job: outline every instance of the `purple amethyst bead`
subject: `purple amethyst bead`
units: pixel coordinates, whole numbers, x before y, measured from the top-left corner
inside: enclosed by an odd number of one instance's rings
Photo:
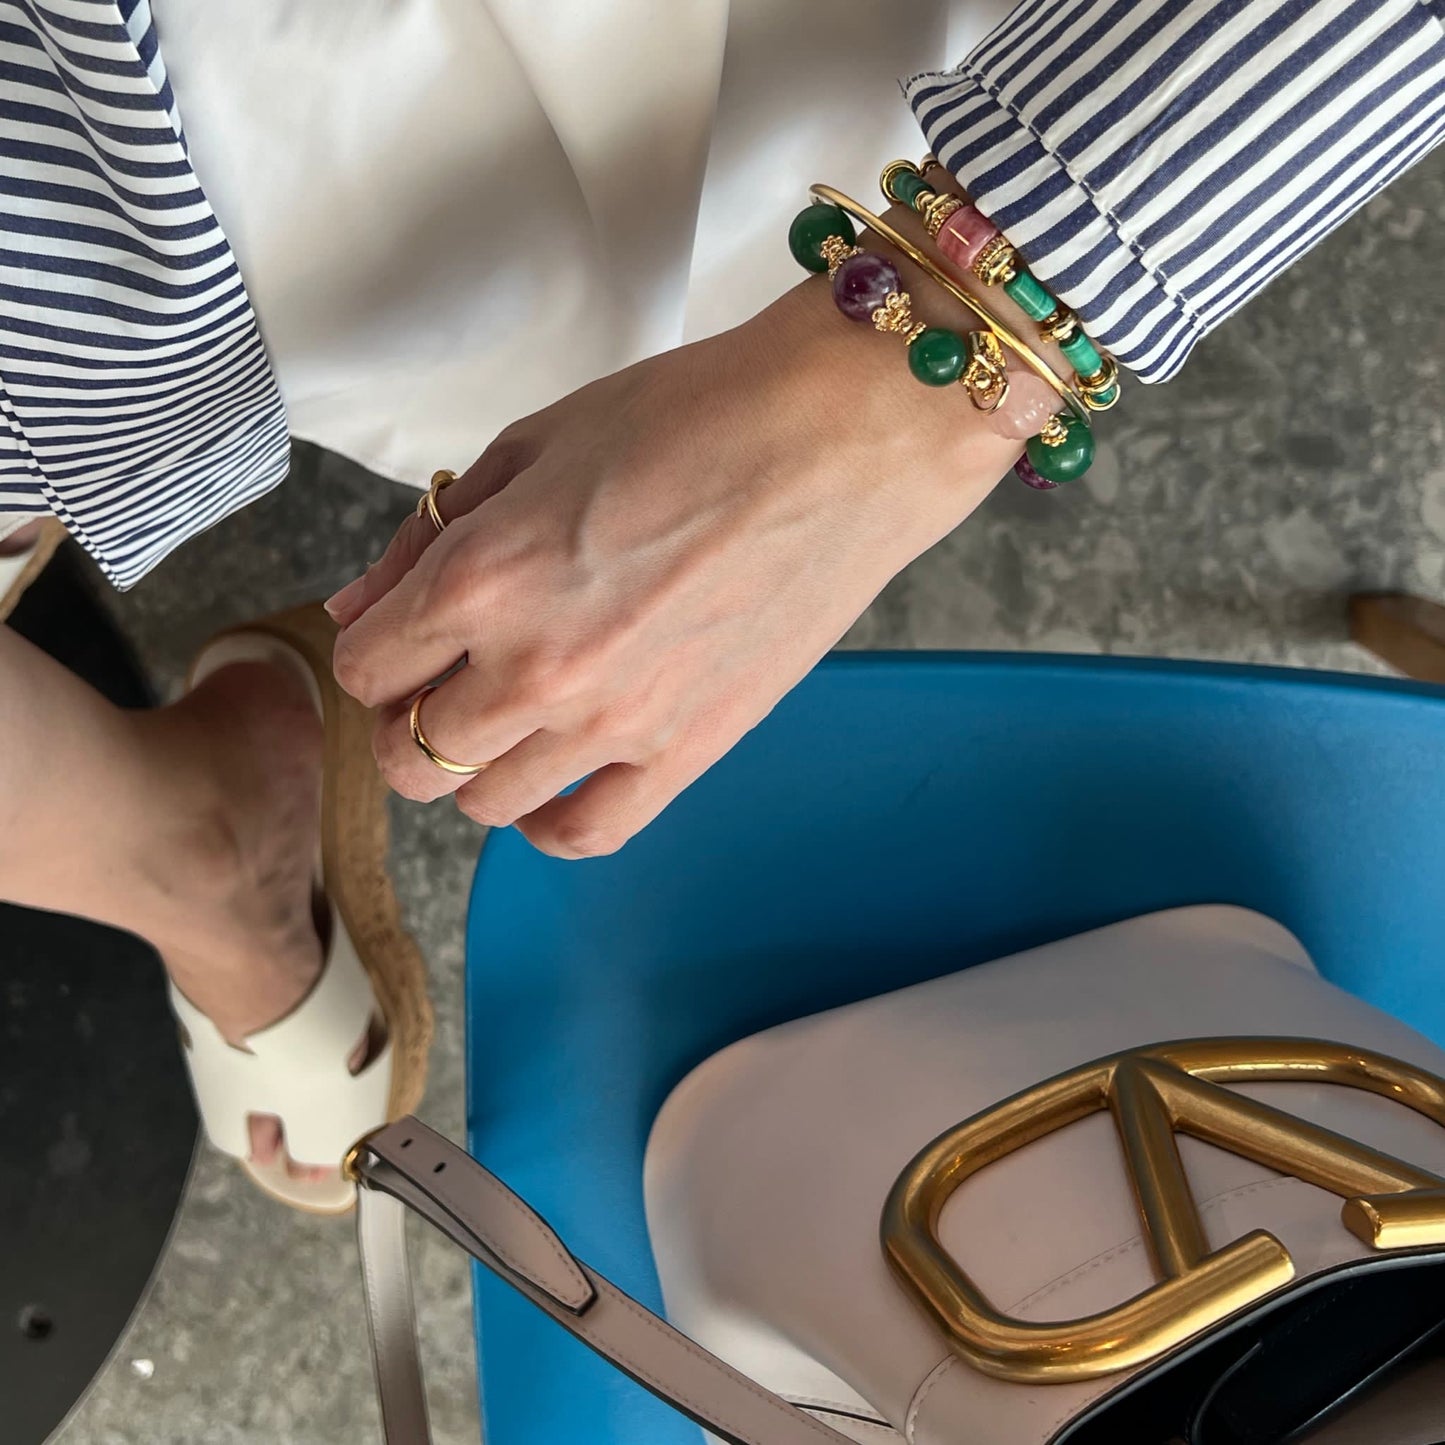
[[[862,252],[843,261],[834,275],[832,284],[835,303],[844,315],[858,322],[870,322],[873,312],[882,306],[888,296],[902,289],[901,277],[896,267],[884,257],[871,252]]]
[[[1044,477],[1036,470],[1025,453],[1015,462],[1014,471],[1020,481],[1031,488],[1042,491],[1057,489],[1059,484]]]

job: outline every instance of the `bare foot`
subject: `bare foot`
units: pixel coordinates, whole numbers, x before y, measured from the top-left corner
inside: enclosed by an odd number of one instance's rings
[[[156,863],[170,874],[166,885],[191,896],[172,937],[160,943],[163,961],[177,987],[233,1045],[291,1013],[308,994],[322,970],[326,920],[316,898],[323,729],[302,680],[264,663],[239,663],[218,670],[172,707],[137,716],[139,726],[167,729],[166,753],[180,770],[196,769],[207,782],[191,795],[208,799],[202,808],[177,817],[175,845]],[[270,1165],[285,1148],[281,1122],[269,1114],[250,1118],[252,1159]],[[328,1178],[335,1169],[287,1163],[295,1178]],[[349,1060],[353,1073],[364,1065],[372,1051],[364,1037]]]

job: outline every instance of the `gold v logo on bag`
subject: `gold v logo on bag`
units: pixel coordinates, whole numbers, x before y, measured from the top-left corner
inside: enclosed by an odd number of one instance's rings
[[[1130,1369],[1156,1358],[1292,1281],[1296,1269],[1283,1243],[1261,1229],[1210,1252],[1178,1150],[1176,1134],[1183,1133],[1344,1197],[1342,1221],[1363,1243],[1384,1250],[1445,1245],[1445,1180],[1324,1128],[1220,1087],[1225,1084],[1301,1081],[1349,1086],[1401,1103],[1445,1127],[1445,1080],[1381,1054],[1316,1040],[1228,1038],[1183,1041],[1122,1053],[1076,1069],[1013,1097],[950,1130],[916,1156],[891,1190],[881,1222],[885,1255],[906,1288],[942,1326],[954,1350],[972,1366],[1002,1379],[1033,1383],[1079,1381]],[[938,1242],[937,1225],[945,1202],[968,1177],[1036,1140],[1106,1108],[1114,1116],[1146,1240],[1160,1282],[1116,1308],[1077,1321],[1037,1323],[1013,1319],[996,1311]]]

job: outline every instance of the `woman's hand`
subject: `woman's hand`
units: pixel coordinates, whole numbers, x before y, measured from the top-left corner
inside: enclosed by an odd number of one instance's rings
[[[448,525],[440,536],[426,517],[408,519],[381,561],[329,604],[341,625],[335,675],[352,696],[381,709],[374,750],[387,781],[406,797],[427,801],[453,791],[467,815],[490,827],[515,823],[539,849],[569,858],[615,851],[754,726],[839,639],[888,580],[973,511],[1020,449],[990,433],[958,387],[930,390],[911,379],[900,344],[838,316],[824,281],[810,281],[737,330],[654,358],[591,385],[509,428],[439,500]],[[424,700],[423,722],[431,744],[449,759],[491,766],[465,779],[432,765],[409,736],[411,698],[463,659],[465,663]],[[909,276],[922,315],[965,328],[966,315]]]

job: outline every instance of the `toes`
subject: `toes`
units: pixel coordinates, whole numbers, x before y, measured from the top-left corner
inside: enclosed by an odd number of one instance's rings
[[[339,1172],[339,1168],[299,1164],[287,1158],[286,1171],[289,1178],[295,1181],[317,1183],[334,1178]]]
[[[384,1022],[378,1014],[373,1013],[369,1021],[367,1030],[348,1057],[348,1070],[354,1076],[359,1074],[365,1066],[379,1054],[387,1041],[387,1030]]]
[[[338,1171],[337,1167],[311,1165],[299,1163],[284,1155],[284,1130],[278,1116],[258,1114],[249,1117],[250,1154],[254,1163],[262,1167],[272,1166],[279,1159],[284,1157],[286,1174],[293,1180],[303,1182],[321,1182],[333,1177]]]
[[[257,1115],[249,1116],[250,1154],[255,1163],[262,1166],[268,1166],[274,1163],[280,1152],[282,1141],[282,1130],[280,1120],[275,1115]]]
[[[277,1116],[268,1114],[251,1114],[248,1119],[250,1158],[259,1167],[273,1167],[278,1160],[284,1160],[286,1174],[291,1180],[304,1183],[321,1183],[336,1178],[340,1166],[306,1164],[292,1160],[286,1152],[283,1124]],[[354,1075],[360,1073],[379,1053],[386,1043],[387,1035],[383,1020],[377,1015],[373,1015],[364,1034],[358,1041],[348,1058],[348,1069]]]

